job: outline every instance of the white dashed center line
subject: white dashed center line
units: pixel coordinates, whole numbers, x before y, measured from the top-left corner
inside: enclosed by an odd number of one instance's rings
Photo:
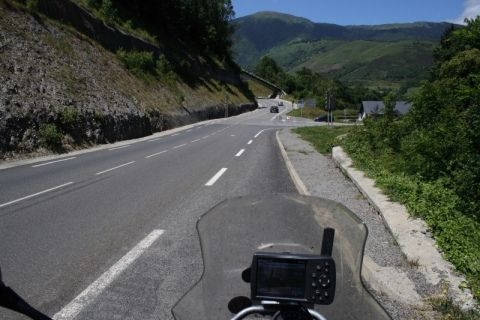
[[[146,159],[154,157],[167,152],[169,150],[165,150],[145,157]]]
[[[244,153],[245,149],[242,149],[234,156],[239,157]]]
[[[191,143],[197,142],[201,140],[202,139],[195,139],[197,140],[192,140]]]
[[[177,149],[187,145],[186,143],[184,144],[183,144],[173,147],[173,149]]]
[[[31,166],[34,168],[43,166],[55,163],[62,162],[74,159],[77,157],[69,157],[71,158],[62,159],[49,162],[35,165]]]
[[[210,186],[214,185],[219,178],[227,171],[227,168],[222,168],[204,185],[206,186]]]
[[[136,162],[137,161],[132,161],[109,169],[99,172],[96,173],[96,175],[100,175],[104,173],[109,172],[113,170],[127,166]]]
[[[51,188],[23,197],[6,203],[0,204],[0,208],[5,207],[12,204],[17,203],[21,201],[29,199],[43,194],[49,192],[65,187],[74,183],[75,182],[70,182]]]
[[[258,132],[254,137],[256,138],[265,130],[262,130]]]
[[[251,140],[246,144],[250,145],[253,141]]]

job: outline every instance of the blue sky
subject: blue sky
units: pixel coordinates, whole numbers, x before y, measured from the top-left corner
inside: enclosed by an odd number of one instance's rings
[[[466,17],[470,18],[480,14],[480,0],[233,0],[236,16],[239,17],[261,11],[277,11],[307,18],[315,22],[326,22],[344,25],[353,24],[378,24],[396,22],[435,21],[450,21],[461,22]]]

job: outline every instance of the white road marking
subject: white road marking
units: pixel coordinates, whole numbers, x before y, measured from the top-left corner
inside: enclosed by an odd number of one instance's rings
[[[6,203],[0,204],[0,208],[5,207],[12,204],[17,203],[21,201],[29,199],[43,194],[49,192],[65,187],[74,183],[75,182],[69,182],[55,187],[44,190],[31,195],[26,196],[12,201]]]
[[[270,120],[272,121],[280,115],[276,115]]]
[[[258,132],[254,137],[256,138],[265,130],[262,130]]]
[[[71,158],[62,159],[54,161],[49,162],[36,165],[31,166],[34,168],[43,166],[55,163],[62,162],[74,159],[77,157],[69,157]]]
[[[173,136],[177,136],[181,134],[179,133],[174,134],[170,135],[173,137]]]
[[[253,141],[251,140],[246,144],[250,145]]]
[[[230,135],[231,137],[235,137],[235,135]]]
[[[116,150],[128,147],[132,146],[130,145],[123,145],[125,146],[121,146],[108,149],[110,151]]]
[[[159,137],[161,138],[158,138],[154,139],[148,141],[151,142],[157,141],[163,138],[164,137]]]
[[[222,168],[204,185],[207,186],[212,186],[227,170],[227,168]]]
[[[75,318],[84,308],[90,304],[120,275],[154,243],[164,232],[165,230],[155,229],[116,263],[100,276],[96,281],[91,284],[65,307],[52,317],[55,320],[70,320]]]
[[[144,157],[146,158],[144,159],[146,159],[157,156],[161,154],[165,153],[169,150],[165,150],[160,152]]]
[[[173,149],[177,149],[187,145],[186,143],[184,144],[183,144],[173,147]]]
[[[188,132],[189,132],[193,129],[189,129],[187,130],[185,131]]]
[[[211,135],[206,135],[208,136],[204,136],[202,139],[206,139]]]
[[[201,140],[202,139],[195,139],[197,140],[192,140],[191,143],[197,142]]]
[[[99,172],[96,173],[96,175],[100,175],[107,172],[117,169],[122,167],[127,166],[136,162],[137,161],[132,161],[109,169]]]
[[[245,149],[242,149],[234,156],[239,157],[244,153]]]

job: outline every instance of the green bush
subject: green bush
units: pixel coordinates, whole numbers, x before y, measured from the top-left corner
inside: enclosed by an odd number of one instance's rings
[[[39,5],[38,0],[27,0],[26,3],[26,7],[30,12],[34,13],[38,11],[38,7]]]
[[[414,162],[422,163],[428,159],[419,159],[421,152],[413,147],[408,153],[395,152],[381,141],[374,145],[369,138],[373,135],[375,142],[380,136],[374,130],[379,130],[375,123],[372,127],[367,124],[365,128],[358,128],[341,142],[354,161],[356,166],[365,171],[367,175],[374,179],[379,187],[393,200],[405,204],[410,214],[425,220],[446,258],[453,263],[458,270],[465,273],[475,296],[480,298],[480,246],[480,223],[476,217],[469,214],[465,211],[465,202],[462,196],[458,194],[452,177],[440,177],[436,179],[425,179],[423,175],[412,169],[409,163]],[[415,137],[409,137],[403,142],[407,144],[422,145],[418,148],[428,148],[428,144],[433,141],[416,133]]]
[[[58,130],[55,124],[45,124],[40,127],[39,134],[40,141],[43,146],[54,151],[57,151],[61,149],[62,145],[63,134]]]
[[[60,120],[62,128],[67,131],[75,128],[77,125],[79,118],[79,113],[77,109],[73,107],[65,107],[60,113]]]
[[[160,55],[156,62],[156,68],[155,70],[158,77],[162,80],[168,84],[174,84],[177,78],[177,76],[172,65],[167,59],[164,55]]]
[[[123,63],[127,69],[131,70],[134,74],[141,75],[149,74],[154,76],[156,72],[156,61],[154,57],[152,52],[140,51],[126,51],[121,49],[117,51],[117,55]]]
[[[136,75],[147,80],[155,78],[164,82],[170,85],[173,85],[177,79],[177,76],[172,65],[163,54],[156,58],[155,58],[152,52],[140,51],[126,51],[120,48],[117,52],[118,58],[122,61],[126,68]]]
[[[99,9],[101,14],[105,19],[108,22],[112,23],[118,20],[118,11],[114,4],[112,0],[103,0],[101,5]]]

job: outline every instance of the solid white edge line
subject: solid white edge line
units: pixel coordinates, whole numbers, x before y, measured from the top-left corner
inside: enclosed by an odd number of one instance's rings
[[[256,138],[266,129],[262,129],[264,130],[259,131],[254,137]]]
[[[106,271],[95,281],[91,284],[75,298],[61,310],[53,316],[53,320],[70,320],[75,318],[83,309],[94,301],[107,287],[153,244],[165,231],[160,229],[155,229],[125,255],[116,263]]]
[[[246,144],[250,145],[253,141],[254,140],[251,140]]]
[[[159,138],[148,140],[148,142],[152,142],[157,141],[162,139],[164,137],[161,137]]]
[[[144,159],[150,159],[148,158],[154,157],[158,155],[162,154],[168,151],[169,150],[165,150],[160,152],[144,157],[146,158]]]
[[[124,148],[132,146],[130,145],[123,145],[125,146],[121,146],[108,149],[110,151],[111,151]]]
[[[74,159],[77,157],[69,157],[71,158],[62,159],[48,162],[35,165],[31,166],[34,168],[43,166],[55,163],[62,162]]]
[[[173,136],[177,136],[181,134],[180,133],[176,133],[171,135],[173,138]]]
[[[242,149],[234,156],[239,157],[244,153],[245,149]]]
[[[186,143],[184,144],[183,144],[173,147],[173,149],[177,149],[187,145]]]
[[[227,170],[227,168],[222,168],[204,185],[207,186],[211,186],[216,183],[216,182]]]
[[[107,172],[123,167],[134,163],[137,161],[132,161],[109,169],[99,172],[96,173],[96,175],[100,175]]]
[[[21,201],[26,200],[45,193],[49,192],[65,187],[74,183],[75,182],[69,182],[55,187],[44,190],[31,195],[26,196],[12,201],[6,203],[0,204],[0,208],[5,207],[12,204],[17,203]]]

